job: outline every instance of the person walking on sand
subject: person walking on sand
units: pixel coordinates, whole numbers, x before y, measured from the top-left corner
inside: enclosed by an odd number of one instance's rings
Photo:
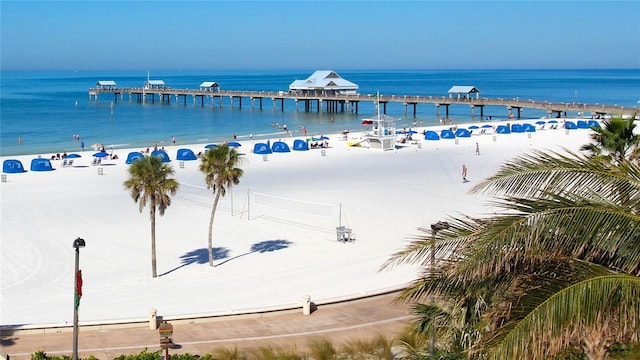
[[[467,173],[467,169],[466,165],[463,164],[462,167],[462,172],[463,182],[465,182],[468,180],[466,179]]]
[[[480,155],[479,145],[477,141],[476,144],[476,149],[475,151],[476,155]]]

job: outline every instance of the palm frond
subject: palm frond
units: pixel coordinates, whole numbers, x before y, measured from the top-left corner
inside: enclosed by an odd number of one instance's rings
[[[483,346],[489,350],[490,358],[500,359],[511,358],[540,358],[546,355],[557,353],[571,342],[576,340],[576,334],[583,334],[595,327],[600,327],[605,320],[610,333],[602,336],[637,341],[640,322],[640,278],[622,274],[615,274],[605,268],[585,264],[580,270],[591,269],[592,273],[582,279],[547,278],[543,283],[541,277],[534,278],[540,286],[528,288],[526,296],[522,296],[509,310],[510,319],[497,331],[493,337],[485,340]],[[495,316],[495,311],[487,316]]]

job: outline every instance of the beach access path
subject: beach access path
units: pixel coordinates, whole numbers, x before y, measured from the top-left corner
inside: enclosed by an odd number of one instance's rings
[[[288,350],[295,349],[300,352],[308,351],[308,345],[314,341],[329,340],[337,348],[349,342],[360,341],[370,341],[380,334],[391,340],[404,329],[410,317],[407,304],[395,304],[394,300],[398,293],[393,292],[380,295],[328,305],[321,305],[309,315],[303,315],[301,310],[281,312],[259,315],[233,316],[194,322],[184,321],[172,321],[174,344],[179,345],[174,349],[170,349],[170,354],[181,353],[201,354],[214,353],[214,349],[232,349],[251,350],[270,347]],[[92,355],[100,359],[110,359],[123,354],[136,354],[145,349],[156,351],[160,349],[158,330],[152,330],[145,324],[134,327],[116,327],[99,330],[81,329],[79,336],[79,357],[87,357]],[[2,352],[9,353],[13,360],[29,359],[31,354],[38,351],[44,351],[51,356],[71,355],[72,351],[72,332],[68,330],[63,332],[53,333],[20,333],[2,338]]]

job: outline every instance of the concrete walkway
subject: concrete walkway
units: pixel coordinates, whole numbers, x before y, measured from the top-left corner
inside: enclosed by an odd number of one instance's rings
[[[199,354],[213,353],[214,349],[227,348],[252,349],[269,346],[304,351],[312,340],[325,339],[330,340],[336,348],[349,341],[360,340],[371,340],[380,333],[392,340],[410,321],[407,304],[392,304],[398,293],[393,293],[328,305],[319,305],[311,315],[306,316],[302,314],[302,310],[277,312],[262,314],[243,315],[183,321],[170,321],[174,329],[173,340],[177,347],[168,352]],[[150,330],[148,325],[135,324],[119,328],[91,329],[81,328],[79,334],[79,357],[86,357],[92,355],[100,359],[110,359],[123,354],[136,354],[146,348],[150,351],[160,350],[158,330]],[[3,331],[1,353],[8,353],[12,360],[29,359],[32,353],[41,350],[50,355],[72,355],[72,329],[65,330],[57,333],[42,332],[36,333]]]

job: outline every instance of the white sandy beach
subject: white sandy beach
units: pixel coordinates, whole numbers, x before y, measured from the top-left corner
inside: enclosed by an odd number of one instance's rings
[[[425,141],[423,135],[414,135],[423,146],[408,145],[393,151],[348,147],[340,135],[332,134],[324,157],[319,149],[272,154],[267,158],[251,153],[253,141],[244,141],[239,151],[246,154],[241,181],[220,203],[214,225],[215,268],[208,267],[206,251],[208,226],[213,196],[205,187],[203,174],[198,171],[199,161],[185,161],[183,169],[175,159],[177,148],[190,148],[197,154],[205,144],[166,147],[181,186],[164,216],[156,219],[158,278],[151,278],[149,208],[141,212],[121,183],[127,178],[126,150],[116,150],[119,160],[105,160],[102,176],[91,163],[93,151],[85,151],[72,167],[62,167],[62,160],[53,161],[56,171],[9,174],[1,186],[1,325],[48,324],[71,324],[73,319],[74,239],[81,236],[88,245],[79,252],[84,283],[80,311],[80,324],[146,318],[153,307],[166,319],[203,314],[229,314],[258,309],[297,305],[307,293],[315,303],[370,294],[401,286],[414,279],[418,269],[408,266],[380,272],[380,266],[396,251],[404,247],[420,228],[459,214],[480,215],[491,212],[485,196],[468,194],[468,190],[512,158],[535,149],[561,150],[562,146],[575,151],[589,140],[590,130],[546,130],[529,134],[480,135],[454,140]],[[310,203],[311,207],[335,206],[332,217],[308,215],[251,204],[249,221],[247,200],[249,191]],[[354,229],[356,242],[338,243],[335,232],[342,204],[342,224]],[[469,183],[462,183],[461,164],[467,164]],[[17,157],[27,170],[33,155]],[[482,155],[474,154],[477,141]],[[351,131],[349,138],[356,138],[361,134]],[[291,147],[294,138],[283,138]]]

